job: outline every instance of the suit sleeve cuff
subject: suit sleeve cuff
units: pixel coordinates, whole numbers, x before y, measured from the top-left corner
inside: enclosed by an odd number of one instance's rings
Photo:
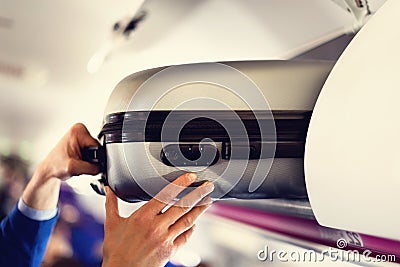
[[[58,209],[57,207],[53,209],[49,210],[38,210],[30,207],[26,205],[22,199],[21,197],[18,202],[18,210],[24,215],[29,218],[33,220],[40,221],[44,221],[49,220],[53,218],[57,215]]]

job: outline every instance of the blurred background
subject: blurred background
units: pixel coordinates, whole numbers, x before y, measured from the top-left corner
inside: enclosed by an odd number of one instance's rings
[[[83,122],[94,136],[100,131],[107,99],[116,83],[130,73],[154,67],[186,63],[240,60],[283,59],[309,59],[336,60],[353,36],[368,18],[365,14],[354,12],[346,7],[346,0],[166,0],[142,0],[100,1],[0,0],[0,97],[1,213],[3,217],[15,203],[34,168],[73,123]],[[61,218],[50,242],[46,260],[47,266],[101,266],[102,225],[104,216],[104,199],[93,192],[88,184],[94,177],[79,177],[72,179],[63,187],[60,206]],[[256,266],[243,258],[215,263],[216,251],[205,246],[212,241],[199,237],[203,229],[222,227],[227,234],[218,234],[223,239],[227,237],[234,226],[230,223],[216,221],[206,217],[191,246],[198,249],[187,250],[178,261],[186,266],[196,266],[203,261],[196,251],[204,250],[203,256],[209,259],[209,266],[245,266]],[[374,13],[385,0],[368,0],[368,12]],[[244,233],[239,240],[253,245],[259,236]],[[121,203],[123,215],[128,216],[138,206]],[[229,255],[238,255],[235,246],[220,250]],[[64,259],[64,265],[57,265],[59,260]]]

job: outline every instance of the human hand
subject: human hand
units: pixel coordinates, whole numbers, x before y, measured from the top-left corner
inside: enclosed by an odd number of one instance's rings
[[[73,126],[64,136],[47,156],[39,165],[35,171],[33,176],[23,193],[22,200],[30,207],[40,210],[46,210],[55,208],[58,202],[60,181],[65,180],[73,176],[83,174],[89,174],[94,175],[100,172],[97,166],[82,160],[80,150],[85,147],[99,145],[98,141],[91,136],[86,127],[82,124],[78,123]]]
[[[153,267],[164,266],[168,260],[175,252],[180,247],[185,244],[194,231],[194,224],[198,217],[211,205],[212,201],[207,195],[213,191],[214,185],[208,181],[183,197],[172,206],[162,213],[163,210],[187,187],[195,181],[196,175],[192,173],[188,173],[181,176],[162,190],[151,200],[140,208],[127,218],[120,217],[118,209],[118,205],[117,198],[110,188],[106,186],[106,209],[105,232],[103,251],[103,267],[117,267],[121,266],[128,267],[138,266],[143,267]]]
[[[92,137],[85,126],[81,123],[77,123],[68,131],[48,155],[44,161],[40,165],[38,169],[41,173],[42,178],[48,179],[53,177],[58,179],[65,180],[73,176],[84,174],[94,175],[99,173],[99,170],[97,166],[88,162],[82,160],[81,151],[82,148],[92,146],[99,146],[98,141]]]

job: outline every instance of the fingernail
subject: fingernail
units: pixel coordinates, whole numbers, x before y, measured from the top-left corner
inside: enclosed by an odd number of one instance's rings
[[[214,192],[213,191],[215,187],[214,184],[208,181],[206,182],[201,186],[203,187],[207,190],[207,194],[208,193]]]
[[[206,199],[205,197],[201,204],[204,205],[211,205],[213,202],[211,198],[210,197],[206,197]]]
[[[197,179],[197,175],[195,173],[191,173],[186,177],[191,181],[195,181]]]

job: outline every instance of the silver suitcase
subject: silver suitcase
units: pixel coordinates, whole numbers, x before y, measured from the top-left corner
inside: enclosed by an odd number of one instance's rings
[[[197,172],[198,180],[193,187],[205,180],[212,181],[216,187],[211,197],[215,199],[228,198],[253,199],[268,198],[307,198],[303,166],[304,146],[308,125],[315,102],[324,83],[333,66],[332,62],[310,61],[244,61],[242,62],[204,63],[164,67],[142,71],[128,76],[117,85],[110,97],[106,109],[103,128],[99,136],[103,143],[102,147],[84,149],[83,154],[85,159],[99,164],[103,167],[104,175],[100,182],[109,185],[119,198],[129,202],[148,200],[174,179],[185,172]],[[92,187],[100,193],[100,188],[93,183]]]

